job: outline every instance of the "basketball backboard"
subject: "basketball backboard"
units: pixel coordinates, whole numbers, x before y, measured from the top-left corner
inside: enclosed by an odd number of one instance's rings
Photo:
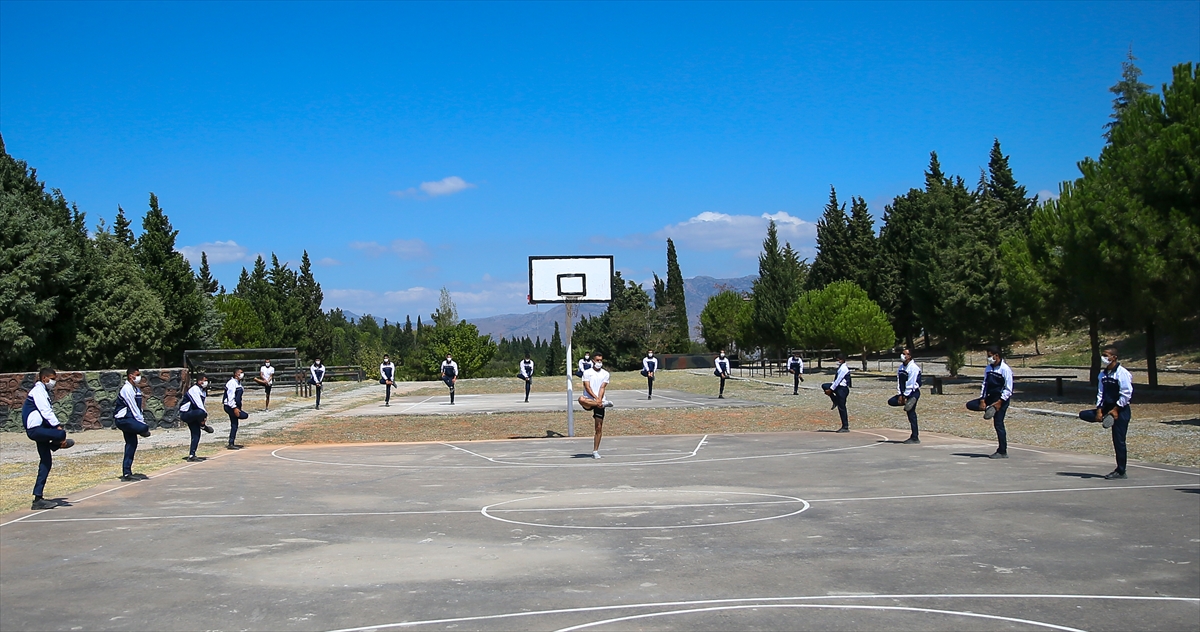
[[[529,303],[606,303],[612,300],[613,256],[529,256]]]

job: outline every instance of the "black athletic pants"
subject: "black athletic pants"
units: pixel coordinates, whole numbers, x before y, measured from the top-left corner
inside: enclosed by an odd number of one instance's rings
[[[36,442],[39,458],[39,465],[38,472],[33,490],[33,495],[38,498],[42,497],[45,485],[52,467],[52,452],[59,448],[53,447],[66,438],[66,432],[60,428],[56,428],[43,423],[43,425],[27,430],[27,437]]]
[[[1001,454],[1007,454],[1007,448],[1006,431],[1004,423],[1005,416],[1010,404],[1010,400],[1004,400],[1003,403],[992,419],[995,430],[997,434],[998,444],[997,452]],[[984,399],[984,406],[980,406],[978,398],[974,399],[967,403],[967,409],[977,412],[982,412],[986,406],[993,405],[999,398],[998,394],[995,396],[989,396]]]
[[[1131,406],[1117,407],[1117,415],[1112,429],[1112,439],[1116,461],[1116,470],[1125,473],[1127,462],[1127,453],[1126,436],[1131,417]],[[1095,409],[1080,411],[1079,418],[1089,422],[1097,422],[1101,420],[1095,417]],[[1102,409],[1102,415],[1107,414],[1112,408]]]
[[[905,411],[910,424],[911,438],[919,439],[918,422],[916,408],[917,404],[913,404],[912,409]],[[895,395],[887,401],[888,405],[897,407],[906,405],[900,402],[900,395]],[[919,390],[915,390],[909,399],[919,401]]]

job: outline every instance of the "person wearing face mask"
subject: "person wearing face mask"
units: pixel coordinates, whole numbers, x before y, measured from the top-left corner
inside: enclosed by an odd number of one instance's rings
[[[647,379],[648,391],[648,400],[652,399],[654,378],[654,375],[658,365],[658,360],[654,358],[654,351],[650,349],[642,360],[642,369],[639,373]]]
[[[578,362],[578,368],[574,375],[581,378],[588,369],[592,368],[592,356],[590,352],[585,352],[583,357]]]
[[[578,398],[579,403],[584,409],[592,412],[594,420],[594,444],[593,459],[600,459],[599,446],[601,441],[606,408],[613,407],[612,402],[606,399],[605,395],[607,386],[610,382],[610,373],[603,369],[603,355],[597,352],[592,358],[591,366],[584,372],[583,383],[586,394]]]
[[[847,402],[849,391],[851,386],[850,369],[846,362],[846,358],[843,353],[839,353],[836,358],[838,366],[834,381],[822,385],[823,391],[830,397],[832,404],[831,409],[835,408],[838,410],[841,422],[841,426],[836,433],[849,433],[848,422]]]
[[[919,365],[913,361],[911,350],[904,348],[901,355],[901,363],[897,371],[897,395],[889,399],[887,403],[891,406],[903,407],[907,415],[910,426],[911,433],[909,438],[902,443],[909,444],[920,444],[916,408],[920,395],[921,377],[921,370]]]
[[[145,475],[131,472],[138,444],[138,437],[151,437],[149,426],[144,422],[143,407],[143,394],[139,386],[141,382],[140,369],[130,367],[127,371],[127,380],[120,390],[114,410],[114,426],[123,432],[125,443],[125,449],[120,480],[125,481],[143,480],[149,478]]]
[[[726,380],[730,378],[730,362],[726,355],[725,351],[721,350],[715,361],[714,375],[720,378],[720,385],[718,398],[723,400],[723,394],[725,387]]]
[[[266,358],[259,370],[259,376],[255,378],[255,382],[263,386],[265,398],[264,412],[269,410],[269,406],[273,382],[273,376],[275,372],[275,368],[271,366],[271,360]]]
[[[394,385],[395,375],[395,366],[391,361],[389,356],[385,355],[380,366],[380,384],[385,385],[385,407],[390,405],[390,394],[391,390]]]
[[[980,397],[972,400],[966,404],[967,409],[976,412],[984,411],[984,420],[991,419],[998,437],[998,450],[988,458],[999,459],[1008,458],[1006,434],[1004,421],[1013,391],[1013,374],[1011,369],[1003,360],[999,347],[992,346],[987,349],[990,364],[985,368]]]
[[[1104,428],[1111,428],[1116,464],[1116,469],[1103,478],[1110,480],[1127,478],[1126,471],[1127,457],[1126,436],[1131,417],[1130,403],[1133,395],[1132,374],[1119,363],[1117,349],[1111,346],[1104,349],[1100,359],[1102,367],[1099,376],[1096,405],[1095,409],[1084,410],[1079,413],[1079,418],[1090,423],[1102,423]]]
[[[205,401],[207,396],[208,378],[203,375],[198,375],[193,386],[186,392],[185,397],[179,408],[181,419],[188,425],[191,437],[189,455],[183,459],[190,462],[196,462],[206,460],[196,456],[201,430],[208,433],[213,433],[214,429],[206,423],[208,415],[205,406]]]
[[[447,353],[446,360],[440,365],[440,377],[449,389],[450,403],[453,406],[455,395],[455,386],[459,372],[458,365],[453,360],[451,355]]]
[[[223,407],[230,420],[230,431],[226,448],[230,450],[242,449],[242,445],[236,443],[236,437],[239,427],[239,422],[248,418],[248,414],[244,411],[242,401],[244,390],[242,383],[244,372],[242,368],[237,368],[230,380],[226,383],[223,396]]]
[[[534,363],[530,357],[530,353],[526,352],[523,359],[519,364],[518,371],[518,377],[524,381],[525,395],[524,403],[528,403],[534,372]]]
[[[316,358],[313,363],[309,368],[310,373],[309,384],[314,386],[315,390],[315,409],[319,411],[323,384],[323,380],[326,370],[322,363],[320,358]]]
[[[803,375],[804,365],[798,350],[794,350],[787,363],[787,370],[793,374],[793,395],[798,395],[798,384],[803,381]]]
[[[49,392],[55,385],[57,374],[53,368],[45,367],[40,370],[38,380],[29,391],[22,407],[22,419],[28,438],[36,443],[39,459],[38,471],[33,490],[32,510],[44,510],[58,506],[57,502],[43,498],[43,493],[52,465],[52,456],[54,451],[72,447],[75,443],[73,439],[69,439],[52,408]]]

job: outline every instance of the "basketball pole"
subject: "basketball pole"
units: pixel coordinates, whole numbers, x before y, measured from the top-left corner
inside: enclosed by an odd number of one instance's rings
[[[568,437],[575,437],[574,429],[573,406],[574,400],[573,391],[572,368],[573,364],[572,351],[573,315],[574,315],[573,302],[568,298],[564,301],[566,316],[566,355],[565,359],[566,365],[567,418],[568,426]]]

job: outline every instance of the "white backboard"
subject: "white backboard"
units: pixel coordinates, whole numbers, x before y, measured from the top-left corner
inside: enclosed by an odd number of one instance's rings
[[[597,303],[612,301],[613,256],[530,256],[529,261],[529,303],[562,303],[568,301],[582,303]]]

